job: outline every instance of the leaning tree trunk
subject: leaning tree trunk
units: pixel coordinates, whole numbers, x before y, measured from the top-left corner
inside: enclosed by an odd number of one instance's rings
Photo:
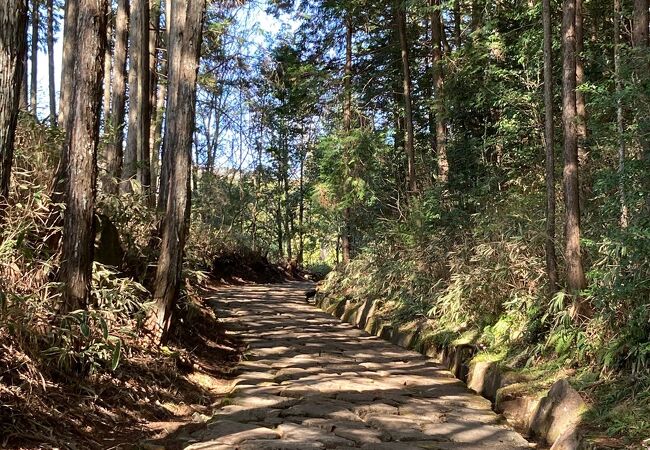
[[[183,251],[189,226],[191,195],[190,187],[191,153],[195,120],[196,85],[199,61],[203,22],[206,0],[171,0],[171,30],[168,43],[169,71],[169,79],[165,136],[165,145],[171,161],[169,176],[167,201],[162,227],[162,240],[154,287],[154,304],[146,326],[159,344],[169,328],[173,306],[179,294],[182,274]]]
[[[433,76],[433,80],[435,92],[434,106],[436,119],[436,147],[438,171],[438,181],[443,184],[447,184],[449,173],[449,166],[446,147],[446,130],[445,113],[443,93],[444,81],[442,69],[442,45],[441,41],[442,29],[442,17],[440,0],[432,0],[431,3],[434,8],[431,19],[432,33],[432,40]]]
[[[410,67],[410,61],[406,26],[407,28],[406,15],[402,2],[396,2],[395,9],[397,26],[400,43],[402,66],[403,95],[404,109],[404,117],[406,128],[406,135],[405,150],[407,158],[407,183],[409,194],[414,194],[417,190],[417,184],[415,162],[414,135],[412,104],[412,85]]]
[[[553,91],[552,43],[551,0],[543,0],[544,60],[544,93],[545,115],[545,129],[544,140],[546,163],[545,168],[546,190],[546,238],[545,242],[546,266],[549,292],[552,296],[558,290],[558,276],[555,244],[556,232],[555,224],[556,218],[556,198],[554,174],[555,170],[554,149]]]
[[[564,168],[563,172],[565,207],[565,255],[568,290],[570,294],[576,296],[574,312],[578,314],[587,314],[587,307],[579,295],[586,286],[586,282],[583,268],[580,241],[580,215],[577,136],[576,89],[576,47],[575,24],[575,8],[576,0],[564,0],[563,11],[562,36],[563,46],[563,111],[562,116],[564,131]]]
[[[138,0],[133,3],[131,10],[131,20],[129,30],[130,49],[129,70],[129,105],[127,141],[122,175],[123,181],[123,189],[126,193],[131,191],[131,179],[137,178],[146,193],[150,186],[149,149],[150,106],[149,91],[150,86],[149,67],[149,0]]]
[[[77,46],[72,50],[77,56],[74,68],[74,74],[70,100],[69,119],[70,126],[66,131],[66,160],[67,164],[66,205],[64,216],[62,244],[62,258],[60,277],[63,287],[63,298],[62,313],[86,308],[90,293],[94,243],[94,210],[97,167],[97,150],[99,138],[99,130],[102,84],[104,66],[103,61],[106,42],[106,16],[108,0],[78,0],[77,42]]]
[[[57,114],[56,109],[56,96],[55,75],[54,52],[54,0],[47,0],[47,9],[48,13],[47,22],[47,42],[48,64],[48,80],[49,102],[49,119],[52,127],[56,126],[56,118]]]
[[[0,2],[0,54],[0,221],[2,217],[4,206],[7,202],[8,198],[14,147],[15,133],[19,107],[19,100],[23,74],[23,66],[26,40],[27,12],[26,0],[12,0]]]
[[[126,69],[128,42],[129,0],[118,0],[115,22],[115,37],[112,90],[111,99],[111,110],[107,121],[108,137],[105,147],[105,156],[106,172],[103,178],[102,186],[107,193],[114,195],[118,194],[119,188],[119,180],[122,170],[122,164],[126,101],[126,81],[127,73]]]

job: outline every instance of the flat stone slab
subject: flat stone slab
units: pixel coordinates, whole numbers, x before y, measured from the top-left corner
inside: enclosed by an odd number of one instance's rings
[[[182,436],[186,450],[307,450],[316,449],[417,450],[421,449],[440,450],[509,450],[529,448],[530,444],[512,429],[497,424],[500,417],[492,412],[490,403],[474,394],[442,367],[415,352],[403,349],[342,322],[306,302],[304,293],[314,287],[308,283],[288,283],[276,285],[252,285],[220,287],[209,300],[217,309],[221,321],[229,331],[237,334],[250,346],[245,360],[238,369],[236,383],[227,405],[217,410],[204,429]]]
[[[238,444],[244,441],[256,439],[278,439],[280,436],[276,431],[250,424],[236,422],[227,420],[214,422],[207,425],[205,429],[192,433],[191,437],[205,443],[206,442],[217,445],[220,444],[227,444],[231,445]]]

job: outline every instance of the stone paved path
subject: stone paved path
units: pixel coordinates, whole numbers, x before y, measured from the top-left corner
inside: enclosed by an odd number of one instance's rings
[[[425,449],[527,449],[531,445],[518,434],[500,423],[498,416],[492,412],[488,401],[471,393],[447,371],[418,354],[390,344],[339,321],[306,302],[304,294],[311,286],[302,282],[280,285],[260,285],[222,288],[213,299],[229,329],[241,335],[250,346],[229,404],[218,411],[205,428],[191,434],[187,449],[236,450],[299,450],[322,449],[412,450]]]

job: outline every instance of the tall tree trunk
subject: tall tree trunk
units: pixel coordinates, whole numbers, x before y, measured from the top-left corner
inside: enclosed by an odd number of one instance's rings
[[[163,221],[161,250],[156,273],[154,288],[154,304],[148,325],[156,340],[160,342],[169,328],[172,310],[180,290],[184,246],[189,226],[191,198],[190,184],[191,154],[195,121],[196,86],[200,53],[203,22],[206,0],[171,0],[171,30],[168,43],[169,77],[165,139],[171,162],[166,211]]]
[[[283,136],[282,149],[281,174],[283,191],[284,215],[283,221],[284,221],[285,238],[286,242],[287,258],[290,262],[293,256],[292,241],[293,236],[290,224],[291,220],[290,186],[289,183],[289,148],[286,134]],[[288,132],[286,127],[283,127],[286,133]]]
[[[115,35],[113,81],[111,101],[111,109],[108,122],[109,137],[105,147],[106,173],[102,184],[107,193],[115,195],[119,192],[119,181],[122,171],[123,149],[126,102],[127,55],[128,49],[129,5],[129,0],[118,0],[115,22]]]
[[[166,150],[166,141],[164,138],[161,143],[160,156],[159,178],[158,181],[159,186],[158,193],[157,209],[162,212],[165,210],[166,206],[169,181],[170,167],[171,161],[170,156]],[[171,18],[171,10],[172,0],[165,0],[165,17],[166,29],[167,49],[169,46],[168,42],[169,42]],[[167,58],[163,58],[164,61],[167,79],[167,86],[169,82],[170,55],[166,54]]]
[[[588,149],[586,144],[587,138],[586,109],[585,96],[580,87],[585,83],[584,64],[583,58],[584,38],[583,0],[576,0],[576,14],[575,25],[576,47],[576,82],[577,86],[576,99],[576,103],[578,143],[579,164],[582,166],[587,162],[588,154]]]
[[[405,115],[406,135],[405,150],[407,158],[407,184],[409,193],[413,194],[417,192],[417,182],[415,162],[413,117],[412,108],[412,83],[411,79],[409,50],[407,36],[407,27],[406,14],[403,4],[398,1],[395,5],[396,19],[401,51],[403,90],[403,98]]]
[[[344,99],[343,124],[344,130],[347,136],[351,132],[352,124],[352,50],[352,40],[353,36],[352,19],[348,16],[345,21],[346,27],[346,57],[344,71]],[[343,226],[341,239],[342,243],[342,248],[343,264],[349,263],[351,256],[351,206],[348,204],[349,198],[345,198],[346,205],[343,211]],[[344,195],[348,197],[347,188],[348,184],[347,179],[350,175],[350,148],[346,145],[344,151]]]
[[[565,207],[565,254],[568,290],[570,294],[575,296],[575,314],[583,314],[588,311],[579,296],[580,291],[587,287],[582,262],[580,239],[580,213],[578,163],[576,118],[576,59],[575,12],[576,0],[564,0],[563,9],[562,35],[563,51],[563,111],[562,116],[564,131],[564,168],[563,172]]]
[[[0,222],[2,219],[3,211],[8,199],[13,157],[15,135],[19,106],[20,89],[24,72],[23,67],[26,50],[27,7],[26,0],[11,0],[0,2],[0,63]]]
[[[554,174],[555,170],[554,147],[553,93],[552,41],[551,0],[543,0],[543,5],[544,59],[544,93],[545,115],[545,129],[544,140],[546,160],[545,178],[546,182],[546,238],[545,242],[546,264],[549,291],[552,296],[558,289],[558,277],[556,251],[555,247],[556,231],[555,225],[556,217],[556,198]]]
[[[64,130],[68,130],[68,116],[70,108],[72,95],[72,87],[76,55],[75,52],[76,46],[78,6],[79,0],[65,0],[64,25],[63,48],[63,58],[61,71],[60,92],[58,123],[60,128]],[[60,167],[65,165],[65,161],[61,161]]]
[[[62,312],[68,312],[85,308],[89,299],[92,268],[94,243],[94,214],[97,150],[98,145],[103,68],[103,59],[106,42],[106,17],[108,0],[78,0],[78,7],[76,47],[71,49],[77,56],[73,72],[67,72],[74,74],[70,100],[70,128],[66,129],[67,170],[66,195],[62,243],[62,258],[60,277],[63,287],[63,301]]]
[[[104,123],[104,134],[108,134],[110,131],[108,128],[110,112],[111,90],[111,77],[113,54],[112,44],[113,40],[113,25],[112,27],[113,15],[112,7],[109,3],[109,10],[106,33],[107,39],[107,43],[104,56],[104,81],[102,107],[102,115]]]
[[[150,164],[149,151],[150,103],[149,90],[150,86],[149,65],[149,0],[135,0],[131,9],[131,17],[129,31],[130,48],[129,67],[129,106],[127,139],[122,176],[123,180],[123,189],[126,193],[131,191],[131,179],[136,177],[142,187],[144,192],[148,192],[150,187]]]
[[[300,154],[299,175],[299,213],[298,222],[299,244],[298,254],[297,259],[298,265],[302,265],[304,256],[304,216],[305,210],[304,193],[304,166],[306,150],[305,148]]]
[[[49,99],[49,115],[50,123],[52,127],[56,126],[56,118],[57,114],[56,105],[55,67],[54,62],[54,9],[53,0],[47,0],[47,9],[48,13],[47,24],[47,41],[48,63],[48,77]]]
[[[155,205],[155,195],[157,182],[159,137],[160,133],[158,129],[159,120],[158,115],[163,113],[158,108],[159,71],[158,73],[160,33],[161,11],[161,0],[151,0],[151,8],[150,12],[151,28],[149,36],[149,53],[150,59],[149,63],[150,83],[150,102],[149,106],[150,116],[150,125],[149,148],[150,161],[149,182],[151,186],[151,195],[150,199],[153,205]]]
[[[29,62],[27,50],[23,53],[23,64],[22,62],[23,73],[21,76],[21,86],[19,92],[19,106],[20,110],[26,111],[29,109],[28,74],[28,62]],[[27,45],[28,33],[25,33],[25,41],[24,45],[25,49],[27,49]]]
[[[622,228],[627,228],[629,221],[629,216],[626,198],[625,183],[625,169],[626,147],[624,133],[624,121],[623,106],[621,97],[623,89],[623,85],[621,77],[621,58],[620,54],[621,50],[620,34],[621,14],[621,4],[620,0],[614,0],[614,64],[615,80],[617,99],[617,123],[619,167],[619,191],[621,207],[620,208],[620,224]]]
[[[440,183],[446,184],[448,180],[449,168],[446,147],[446,127],[444,101],[443,93],[444,83],[442,68],[442,46],[441,42],[442,26],[442,17],[440,0],[431,0],[431,5],[435,8],[431,16],[432,28],[432,49],[434,94],[435,94],[434,104],[436,119],[436,147],[438,171],[438,179]]]
[[[163,149],[162,130],[165,113],[165,104],[167,96],[168,72],[168,58],[166,52],[160,59],[160,69],[158,79],[158,89],[156,101],[156,112],[152,127],[154,132],[153,145],[151,154],[152,164],[152,180],[153,186],[158,186],[158,209],[164,209],[164,203],[161,203],[163,190],[162,188],[161,169],[161,163]],[[168,29],[158,34],[163,47],[168,40]],[[170,4],[170,0],[166,0],[165,8]],[[168,25],[169,18],[166,11],[166,19]]]
[[[37,111],[37,96],[38,80],[37,76],[38,72],[38,55],[39,33],[39,23],[40,19],[39,10],[39,0],[32,0],[31,25],[32,26],[31,33],[31,51],[30,55],[31,59],[31,69],[30,92],[30,110],[35,116]]]

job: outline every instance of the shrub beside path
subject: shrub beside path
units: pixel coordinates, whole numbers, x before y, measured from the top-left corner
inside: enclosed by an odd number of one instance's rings
[[[504,424],[492,410],[488,401],[472,393],[446,370],[417,353],[395,346],[339,321],[306,302],[304,293],[314,287],[308,283],[288,283],[279,285],[251,285],[221,287],[210,299],[228,329],[237,334],[248,344],[248,351],[241,365],[235,388],[225,405],[200,430],[189,431],[181,437],[182,447],[191,450],[299,450],[322,449],[411,450],[426,449],[523,449],[532,446],[523,437]]]

